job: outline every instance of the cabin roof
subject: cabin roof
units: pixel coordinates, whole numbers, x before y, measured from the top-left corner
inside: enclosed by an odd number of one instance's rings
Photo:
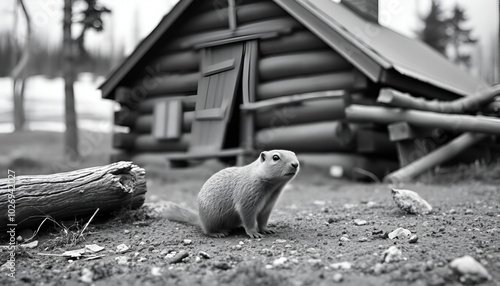
[[[475,78],[450,62],[441,55],[420,41],[408,38],[378,24],[362,17],[343,5],[329,0],[273,0],[280,6],[349,61],[369,78],[375,82],[386,82],[388,71],[396,71],[405,76],[461,96],[468,96],[487,85],[483,81]],[[178,18],[189,6],[194,0],[181,0],[163,19],[159,24],[138,46],[134,51],[108,78],[100,87],[104,98],[113,98],[112,92],[131,71]]]

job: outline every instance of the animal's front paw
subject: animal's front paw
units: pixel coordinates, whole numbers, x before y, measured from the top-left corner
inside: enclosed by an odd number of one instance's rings
[[[251,239],[252,238],[262,238],[265,236],[257,232],[247,232],[247,235],[249,235]]]
[[[276,231],[265,228],[263,229],[262,229],[258,232],[265,234],[276,234]]]

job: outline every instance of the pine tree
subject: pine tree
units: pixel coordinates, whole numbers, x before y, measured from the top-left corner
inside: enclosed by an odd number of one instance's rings
[[[454,51],[454,59],[455,63],[459,64],[463,64],[468,67],[470,66],[470,55],[465,53],[461,52],[460,47],[464,45],[469,45],[474,44],[478,41],[470,36],[472,29],[468,29],[463,27],[463,25],[468,19],[465,13],[464,9],[457,4],[453,9],[451,18],[448,19],[448,32],[451,45]]]
[[[435,0],[432,0],[431,9],[428,15],[420,17],[424,24],[423,30],[416,32],[421,40],[426,43],[440,53],[446,56],[446,49],[449,39],[447,31],[447,19],[443,16],[444,13],[439,2]]]

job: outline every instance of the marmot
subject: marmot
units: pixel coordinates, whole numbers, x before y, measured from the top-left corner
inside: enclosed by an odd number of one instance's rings
[[[252,238],[261,238],[265,234],[271,234],[275,232],[267,228],[267,223],[272,210],[283,188],[299,172],[299,162],[294,152],[283,150],[262,151],[258,159],[246,166],[226,168],[216,173],[206,181],[198,195],[197,200],[199,215],[195,212],[172,203],[167,208],[163,214],[169,220],[200,226],[205,234],[214,237],[226,237],[230,231],[243,226],[247,234]]]

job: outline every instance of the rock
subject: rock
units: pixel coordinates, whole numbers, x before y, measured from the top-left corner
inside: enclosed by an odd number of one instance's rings
[[[180,250],[174,257],[173,256],[169,262],[171,264],[179,263],[180,262],[185,258],[189,256],[189,253],[187,251],[183,250]]]
[[[364,242],[368,241],[368,238],[363,236],[364,237],[360,237],[356,240],[359,242]]]
[[[150,275],[157,276],[162,276],[162,272],[161,269],[162,271],[161,267],[152,267],[150,273],[152,274]]]
[[[310,248],[306,249],[306,252],[309,253],[313,254],[317,252],[318,251],[314,248]]]
[[[401,250],[399,249],[395,246],[392,246],[385,250],[382,255],[383,259],[383,262],[388,263],[390,263],[400,261],[403,259]]]
[[[192,244],[192,240],[190,239],[184,239],[183,241],[183,245],[188,245]]]
[[[465,214],[469,214],[467,215],[472,214],[475,212],[471,209],[466,209],[465,212]]]
[[[119,257],[115,257],[115,262],[116,260],[117,264],[122,265],[126,265],[128,263],[128,259],[130,259],[126,256],[117,256]]]
[[[130,249],[127,245],[123,244],[121,244],[116,247],[116,252],[120,253],[124,253],[128,251]]]
[[[388,238],[391,239],[391,240],[396,238],[401,239],[408,239],[411,235],[411,231],[408,230],[401,227],[398,228],[388,234]]]
[[[279,268],[277,267],[285,268],[287,265],[288,259],[285,257],[281,257],[279,258],[274,260],[272,264],[274,266],[272,267],[276,267]]]
[[[265,248],[263,249],[262,249],[260,253],[267,256],[273,256],[273,251],[271,249]]]
[[[319,267],[323,266],[323,263],[321,259],[308,259],[308,263],[312,265],[314,267],[321,268]]]
[[[492,277],[484,267],[472,257],[468,255],[458,258],[457,258],[450,262],[449,266],[456,274],[460,276],[460,282],[467,284],[474,284],[483,282],[491,279]]]
[[[284,239],[276,239],[275,242],[278,243],[284,243],[287,241]]]
[[[335,273],[332,278],[333,281],[337,283],[340,282],[342,282],[343,279],[343,275],[340,273]]]
[[[85,250],[88,250],[89,252],[96,253],[100,251],[104,250],[104,247],[100,246],[96,244],[91,244],[89,245],[85,245]]]
[[[206,259],[210,259],[211,257],[208,253],[203,251],[199,251],[198,255],[203,258]]]
[[[408,213],[413,214],[428,214],[433,210],[430,204],[419,196],[416,192],[410,190],[398,189],[392,189],[392,196],[395,203],[400,209]]]
[[[385,265],[381,263],[376,263],[373,268],[373,271],[374,275],[378,276],[385,272]]]
[[[355,225],[359,226],[366,225],[368,222],[365,220],[359,219],[355,219],[354,222]]]
[[[344,236],[342,236],[342,238],[341,236],[339,240],[343,242],[349,242],[350,240],[348,237]]]
[[[81,272],[83,272],[82,273],[79,279],[81,281],[84,283],[91,284],[93,282],[93,278],[94,274],[91,270],[87,268],[83,268]]]
[[[408,241],[410,243],[416,243],[418,240],[418,236],[416,234],[412,234],[414,235],[411,235]]]
[[[352,268],[352,264],[349,262],[346,261],[342,262],[334,263],[330,264],[330,268],[337,270],[347,270]]]
[[[36,240],[28,243],[22,244],[19,246],[21,247],[30,249],[35,248],[38,246],[38,241]]]
[[[224,271],[227,270],[231,269],[231,266],[226,262],[218,261],[213,264],[213,267],[217,269],[224,270]]]

